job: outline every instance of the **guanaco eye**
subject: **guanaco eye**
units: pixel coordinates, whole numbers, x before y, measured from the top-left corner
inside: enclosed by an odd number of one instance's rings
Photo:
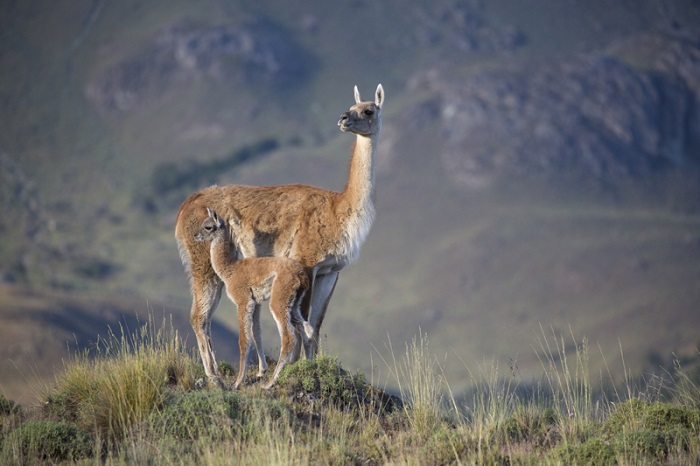
[[[371,110],[368,109],[364,111],[364,114],[369,117],[370,117],[375,113],[373,112],[375,111]]]

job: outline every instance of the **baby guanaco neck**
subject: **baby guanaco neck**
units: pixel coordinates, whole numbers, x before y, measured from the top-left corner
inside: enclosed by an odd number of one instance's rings
[[[210,250],[211,263],[214,270],[219,277],[225,277],[229,268],[236,263],[237,259],[230,236],[224,227],[216,232],[215,236],[211,239]]]

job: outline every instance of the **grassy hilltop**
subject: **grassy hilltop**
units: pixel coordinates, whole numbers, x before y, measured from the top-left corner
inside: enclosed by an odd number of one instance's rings
[[[700,460],[700,391],[679,366],[671,379],[639,386],[630,381],[604,396],[591,387],[586,343],[568,356],[556,335],[543,337],[545,378],[535,391],[523,392],[516,376],[501,380],[496,367],[486,368],[468,399],[455,399],[438,361],[428,352],[429,340],[423,336],[413,339],[404,350],[381,362],[399,388],[400,396],[391,395],[369,383],[361,373],[346,372],[337,359],[325,355],[284,368],[278,384],[268,392],[251,379],[237,391],[203,390],[199,381],[204,374],[198,356],[187,350],[179,335],[166,325],[158,327],[151,321],[132,333],[113,334],[102,340],[94,353],[74,353],[52,386],[40,389],[40,405],[24,409],[0,395],[0,458],[4,464],[84,464],[94,462],[106,464],[404,464],[694,464]],[[236,374],[227,363],[220,364],[229,384]]]
[[[700,326],[700,82],[700,8],[692,1],[563,2],[550,0],[467,2],[306,2],[302,5],[229,1],[5,2],[0,8],[0,122],[0,236],[0,391],[14,401],[32,402],[31,381],[51,381],[69,347],[94,348],[96,337],[123,324],[132,329],[147,312],[169,315],[189,348],[195,345],[188,321],[189,294],[172,233],[178,204],[193,191],[213,183],[277,184],[302,182],[339,190],[344,185],[351,138],[337,130],[336,119],[352,102],[353,84],[368,98],[380,81],[387,93],[377,170],[378,217],[358,262],[343,272],[322,330],[324,351],[369,377],[390,341],[401,347],[421,332],[428,334],[456,397],[468,396],[475,383],[468,370],[492,359],[502,367],[511,364],[527,386],[542,378],[540,328],[588,339],[593,350],[589,365],[596,386],[609,371],[618,384],[630,369],[635,377],[672,371],[675,357],[694,378]],[[225,360],[235,360],[235,321],[231,304],[223,301],[217,313],[215,351]],[[264,339],[273,350],[277,338],[269,315],[263,314]],[[397,379],[385,382],[397,391]]]

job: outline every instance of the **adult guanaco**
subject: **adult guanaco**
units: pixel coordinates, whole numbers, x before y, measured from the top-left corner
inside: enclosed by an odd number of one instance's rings
[[[177,216],[175,233],[182,261],[189,276],[193,300],[190,319],[195,333],[207,377],[220,384],[219,372],[212,349],[210,334],[211,316],[220,300],[223,283],[214,270],[207,245],[196,241],[194,237],[207,215],[206,207],[214,210],[229,224],[237,250],[242,257],[256,257],[271,256],[292,258],[304,267],[310,280],[310,291],[306,294],[300,311],[312,326],[317,338],[340,271],[357,258],[375,217],[375,162],[377,145],[381,128],[381,114],[385,96],[381,83],[376,89],[373,101],[362,101],[356,85],[354,90],[355,104],[340,116],[338,123],[342,131],[352,133],[356,136],[351,155],[348,180],[343,190],[338,192],[307,185],[294,184],[277,186],[245,186],[241,185],[211,186],[189,196],[181,205]],[[318,341],[314,338],[304,343],[306,358],[314,358]],[[299,359],[301,339],[297,339],[291,361]]]

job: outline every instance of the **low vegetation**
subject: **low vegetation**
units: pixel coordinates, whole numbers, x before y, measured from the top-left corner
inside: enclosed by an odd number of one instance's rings
[[[187,350],[172,326],[149,323],[133,334],[109,335],[90,351],[73,355],[50,387],[38,387],[40,405],[24,408],[0,395],[0,464],[91,463],[120,464],[464,464],[697,464],[700,460],[700,400],[697,381],[679,368],[661,383],[657,380],[640,389],[632,380],[621,390],[597,391],[587,378],[587,342],[577,343],[575,355],[567,356],[563,337],[543,333],[542,352],[543,380],[533,389],[524,390],[520,383],[499,375],[496,365],[482,371],[483,377],[473,377],[474,388],[470,396],[455,397],[430,349],[427,337],[421,334],[406,346],[403,357],[393,353],[383,362],[399,388],[395,395],[368,384],[362,374],[347,372],[336,358],[323,355],[312,361],[301,361],[284,369],[276,387],[266,392],[252,375],[240,391],[225,391],[203,387],[203,372],[196,354]],[[221,371],[231,383],[236,372],[224,362]]]
[[[267,138],[252,144],[238,148],[226,156],[218,158],[208,162],[203,162],[196,160],[190,160],[180,164],[170,161],[158,164],[152,171],[150,179],[150,193],[145,195],[140,200],[144,208],[150,212],[158,209],[158,199],[165,199],[167,203],[179,203],[191,191],[200,187],[217,183],[221,174],[242,164],[269,154],[279,147],[278,141],[273,138]]]

